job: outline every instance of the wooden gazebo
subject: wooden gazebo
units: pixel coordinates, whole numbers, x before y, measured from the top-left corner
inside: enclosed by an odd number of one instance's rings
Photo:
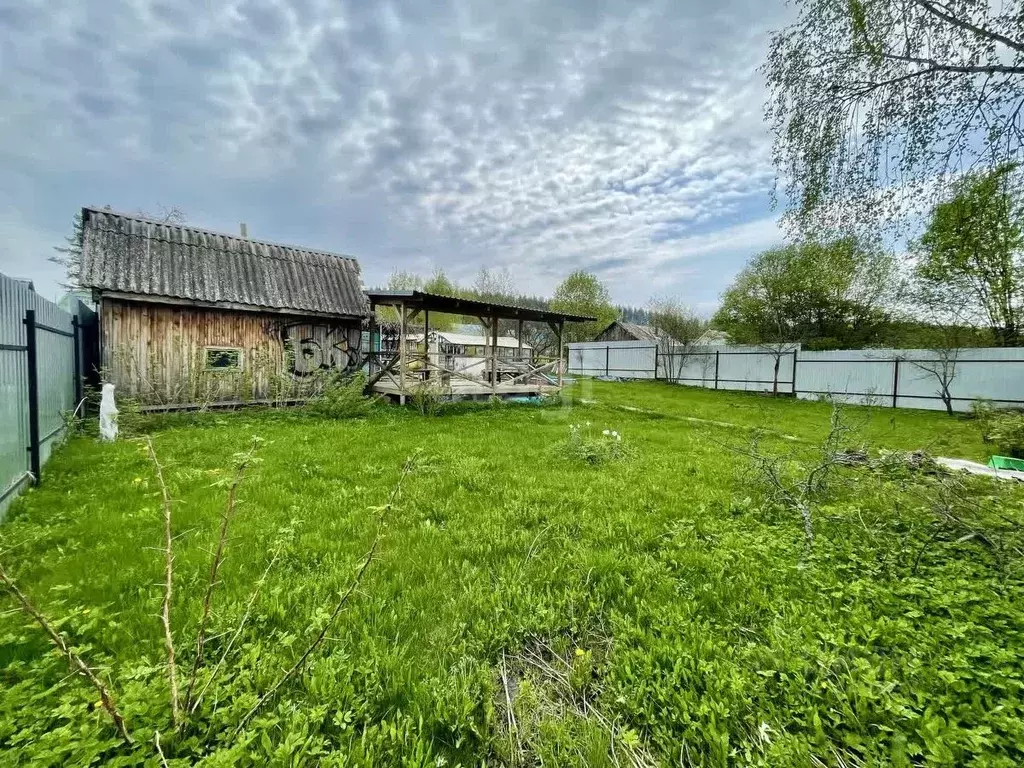
[[[417,393],[426,390],[453,397],[527,397],[559,391],[563,385],[563,330],[565,322],[589,322],[595,318],[411,290],[368,291],[371,315],[368,388],[374,392],[396,398],[401,402]],[[450,362],[454,357],[441,355],[431,337],[430,312],[477,317],[485,330],[487,344],[483,346],[484,366],[462,367]],[[550,327],[557,339],[557,356],[544,360],[532,354],[524,355],[523,326],[525,322],[544,323]],[[383,306],[392,307],[398,315],[397,350],[373,349],[373,339],[378,338],[376,309]],[[518,355],[504,344],[499,355],[499,324],[500,320],[511,320],[517,323]],[[409,332],[410,324],[416,320],[424,331],[413,336]]]

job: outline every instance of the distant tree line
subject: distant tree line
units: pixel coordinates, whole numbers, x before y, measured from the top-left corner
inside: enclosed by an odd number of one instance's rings
[[[911,242],[908,254],[901,260],[878,243],[851,235],[815,238],[804,237],[754,256],[724,293],[712,325],[727,332],[737,342],[769,346],[800,341],[808,349],[881,347],[946,349],[973,346],[1019,346],[1022,341],[1020,326],[1024,303],[1024,213],[1018,169],[1013,163],[962,175],[952,186],[949,194],[931,209],[923,235]]]

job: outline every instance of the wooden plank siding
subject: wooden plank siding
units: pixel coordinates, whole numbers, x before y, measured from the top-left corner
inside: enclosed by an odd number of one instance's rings
[[[119,395],[135,399],[144,405],[204,404],[221,401],[286,400],[307,397],[317,390],[327,371],[352,369],[358,360],[359,320],[314,318],[267,313],[202,308],[120,300],[105,297],[100,300],[100,328],[104,379],[115,384]],[[207,368],[207,348],[240,350],[241,363],[238,369],[219,370]]]

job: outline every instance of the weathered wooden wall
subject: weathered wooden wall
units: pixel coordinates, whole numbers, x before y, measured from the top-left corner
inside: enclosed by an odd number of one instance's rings
[[[100,328],[104,379],[113,382],[121,395],[135,398],[147,405],[180,405],[230,401],[275,401],[306,397],[322,382],[322,372],[351,370],[357,363],[360,328],[359,321],[156,304],[103,298],[100,303]],[[209,370],[206,365],[206,347],[241,349],[242,364],[239,370]]]
[[[594,339],[594,341],[606,342],[629,341],[636,341],[635,337],[630,334],[617,323],[607,328]]]

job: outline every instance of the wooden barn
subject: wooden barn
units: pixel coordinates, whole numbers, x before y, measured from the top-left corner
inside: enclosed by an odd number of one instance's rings
[[[358,263],[351,257],[266,242],[87,207],[82,212],[82,259],[79,281],[91,291],[97,304],[103,377],[116,385],[119,395],[136,398],[146,407],[201,407],[208,404],[286,402],[303,399],[317,389],[325,373],[350,371],[358,366],[361,329],[368,312]]]

